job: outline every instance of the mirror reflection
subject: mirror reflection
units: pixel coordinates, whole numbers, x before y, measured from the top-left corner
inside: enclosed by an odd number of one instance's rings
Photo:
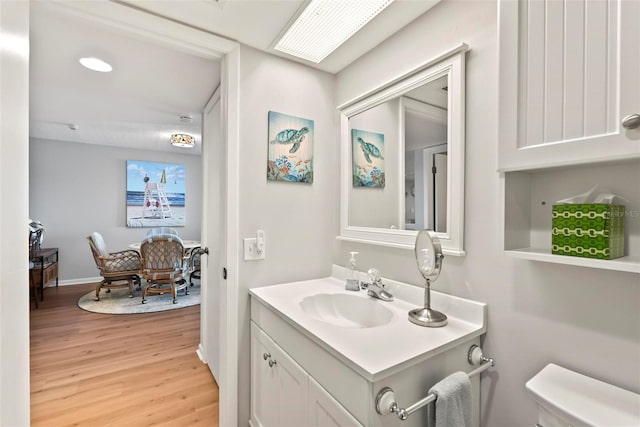
[[[351,140],[352,182],[349,192],[349,226],[409,230],[431,229],[443,233],[447,231],[447,200],[448,162],[447,131],[448,73],[438,78],[349,118],[349,133]]]
[[[469,45],[462,44],[414,69],[374,88],[362,95],[340,106],[341,150],[341,207],[340,234],[337,239],[412,250],[418,229],[434,230],[442,245],[443,252],[448,255],[465,256],[464,248],[465,80],[465,56]]]

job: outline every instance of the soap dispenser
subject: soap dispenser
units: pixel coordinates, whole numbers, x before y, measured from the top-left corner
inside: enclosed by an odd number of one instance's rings
[[[349,266],[346,273],[346,282],[345,289],[352,291],[360,291],[360,282],[357,278],[356,261],[356,256],[359,252],[350,252]]]

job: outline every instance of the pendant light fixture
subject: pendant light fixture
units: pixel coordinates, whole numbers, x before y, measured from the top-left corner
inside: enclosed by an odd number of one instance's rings
[[[195,145],[195,138],[189,134],[178,133],[172,134],[170,139],[171,145],[178,147],[187,148],[193,148]]]

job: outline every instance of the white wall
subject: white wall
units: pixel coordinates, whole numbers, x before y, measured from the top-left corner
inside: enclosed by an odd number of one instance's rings
[[[240,154],[241,162],[240,185],[240,219],[239,226],[241,237],[254,237],[257,229],[265,230],[266,237],[266,259],[257,261],[241,261],[239,273],[239,301],[238,318],[240,335],[239,340],[239,425],[247,425],[249,418],[250,386],[250,311],[248,289],[255,287],[330,275],[332,258],[339,217],[339,161],[337,113],[334,97],[334,76],[242,45],[240,80],[242,96],[240,102]],[[267,151],[268,147],[267,118],[268,110],[314,120],[314,182],[309,184],[274,181],[267,181]]]
[[[0,426],[28,426],[30,417],[29,394],[29,306],[27,217],[28,213],[28,172],[25,166],[28,159],[28,125],[29,109],[28,104],[29,82],[29,2],[18,2],[0,1],[0,338]]]
[[[447,142],[447,127],[446,125],[410,112],[405,112],[405,151],[415,150],[435,145],[442,144]]]
[[[501,251],[499,213],[499,177],[497,171],[497,4],[493,1],[455,1],[445,0],[337,75],[336,102],[340,104],[412,68],[461,42],[467,42],[471,49],[467,56],[465,243],[467,254],[465,258],[447,257],[444,261],[444,270],[433,289],[488,303],[488,331],[483,344],[486,353],[497,360],[496,368],[482,375],[482,425],[488,427],[532,426],[536,420],[536,408],[525,392],[525,382],[548,363],[552,362],[640,393],[640,309],[640,285],[636,274],[517,260],[505,258]],[[337,264],[346,265],[349,251],[359,250],[359,266],[363,271],[372,266],[379,268],[383,276],[416,284],[422,283],[411,251],[340,242],[332,260]]]
[[[350,118],[350,129],[356,129],[384,135],[383,160],[385,179],[385,187],[355,187],[351,185],[349,189],[350,204],[349,209],[349,224],[355,226],[368,227],[390,228],[392,225],[401,229],[405,221],[399,217],[399,210],[396,205],[399,199],[398,194],[402,183],[398,183],[399,173],[399,155],[398,151],[400,125],[399,120],[399,100],[391,100]],[[352,163],[354,158],[359,159],[361,166],[365,162],[360,145],[352,141]],[[378,160],[373,158],[375,166]],[[369,207],[376,206],[375,211]],[[357,157],[354,156],[353,152],[357,153]]]
[[[92,257],[86,237],[93,231],[101,232],[110,251],[128,250],[129,244],[142,240],[149,228],[127,228],[126,223],[126,160],[136,160],[184,164],[186,189],[185,227],[175,227],[183,239],[200,240],[202,205],[202,179],[201,156],[166,152],[159,152],[63,141],[30,139],[30,153],[29,218],[41,221],[46,228],[44,247],[59,247],[59,279],[72,281],[100,276]]]

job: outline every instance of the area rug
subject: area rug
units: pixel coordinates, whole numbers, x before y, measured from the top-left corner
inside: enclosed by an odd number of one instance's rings
[[[178,291],[177,304],[173,304],[173,301],[171,293],[148,295],[145,305],[141,303],[141,291],[135,290],[133,299],[128,297],[128,289],[124,288],[120,289],[112,289],[110,293],[106,293],[106,289],[102,289],[100,293],[100,301],[94,301],[95,293],[95,289],[79,298],[78,304],[79,308],[91,312],[107,314],[130,314],[147,313],[178,309],[200,304],[200,288],[199,284],[195,284],[189,288],[189,294],[184,296],[184,291]]]

